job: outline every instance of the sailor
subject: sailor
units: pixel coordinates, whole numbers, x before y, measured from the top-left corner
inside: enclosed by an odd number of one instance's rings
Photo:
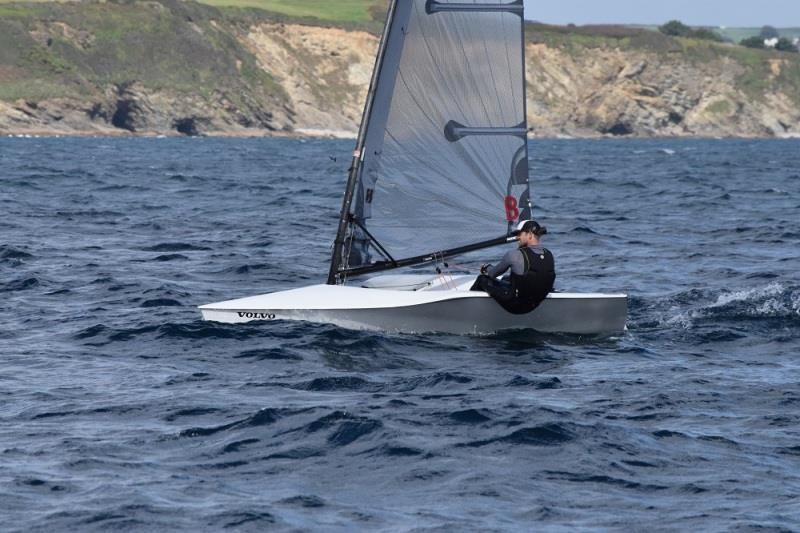
[[[556,276],[553,254],[540,244],[541,237],[547,233],[547,229],[534,220],[526,220],[519,223],[515,232],[519,241],[519,247],[506,253],[500,262],[496,266],[486,265],[481,266],[481,274],[477,279],[471,290],[476,291],[484,291],[494,298],[505,310],[513,314],[525,314],[535,309],[553,289]],[[496,279],[511,268],[510,281]]]

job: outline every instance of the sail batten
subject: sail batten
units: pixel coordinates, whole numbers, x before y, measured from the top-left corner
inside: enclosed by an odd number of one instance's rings
[[[421,257],[436,250],[462,250],[477,242],[488,242],[507,234],[513,222],[531,214],[528,176],[522,0],[484,0],[473,2],[442,0],[394,0],[383,39],[379,70],[371,94],[370,111],[362,125],[352,201],[343,218],[348,217],[347,232],[336,242],[331,273],[362,272],[386,255],[396,258]]]
[[[515,13],[522,16],[524,9],[522,0],[517,0],[514,2],[506,4],[496,3],[445,3],[435,0],[427,0],[426,5],[426,12],[430,14],[436,13],[457,12],[504,12]]]

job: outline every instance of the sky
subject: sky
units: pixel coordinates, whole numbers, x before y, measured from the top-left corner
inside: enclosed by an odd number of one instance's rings
[[[698,26],[758,27],[765,25],[780,27],[800,27],[800,0],[530,0],[525,0],[526,19],[555,24],[609,24],[613,23],[628,24],[660,24],[676,18],[689,25]]]

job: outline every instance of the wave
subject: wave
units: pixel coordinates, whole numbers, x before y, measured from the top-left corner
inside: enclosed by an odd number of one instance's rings
[[[339,376],[335,377],[330,377],[316,378],[310,381],[291,386],[292,389],[320,392],[343,391],[377,391],[381,389],[381,384],[370,382],[362,378],[351,376]]]
[[[414,457],[423,455],[427,452],[418,448],[399,445],[384,445],[373,451],[375,454],[387,457]]]
[[[787,287],[783,282],[775,281],[765,286],[745,289],[737,291],[724,291],[715,295],[706,291],[695,289],[666,298],[650,302],[635,297],[631,299],[631,308],[639,314],[652,315],[652,319],[631,324],[637,328],[660,327],[679,327],[686,330],[704,328],[700,338],[709,342],[720,341],[733,341],[747,336],[748,331],[729,327],[744,321],[781,321],[795,325],[800,324],[800,287]],[[659,312],[659,308],[669,307],[670,311],[666,313]],[[689,309],[679,309],[689,305]]]
[[[70,219],[77,217],[97,218],[102,217],[119,218],[123,217],[125,213],[109,210],[87,209],[79,209],[75,210],[67,210],[55,211],[55,216]]]
[[[31,254],[17,248],[11,246],[5,245],[0,245],[0,260],[12,259],[17,260],[21,260],[32,259],[34,256]]]
[[[227,424],[209,427],[196,427],[180,431],[178,437],[200,437],[213,435],[218,433],[235,429],[258,427],[273,424],[285,414],[277,409],[265,408],[253,415]]]
[[[142,251],[155,252],[169,252],[192,251],[212,251],[210,247],[199,246],[187,243],[162,243],[152,246],[143,248]]]
[[[398,380],[389,387],[394,392],[408,392],[420,388],[431,388],[440,385],[467,384],[473,382],[472,378],[446,372],[440,372],[429,376],[419,376]]]
[[[781,282],[773,282],[765,287],[741,290],[720,294],[714,303],[701,310],[708,315],[729,318],[800,318],[800,289],[787,289]]]
[[[337,410],[324,415],[290,432],[302,432],[308,434],[327,432],[326,442],[333,447],[344,447],[383,428],[383,423],[379,420],[361,416],[356,416],[343,411]]]
[[[648,186],[640,182],[634,181],[627,181],[620,184],[621,187],[626,187],[638,189],[646,189],[649,187]]]
[[[23,291],[37,287],[41,284],[40,280],[35,277],[30,277],[26,278],[23,278],[11,281],[3,285],[0,285],[0,292],[14,292]]]
[[[298,383],[268,383],[268,385],[285,387],[295,390],[302,390],[316,392],[367,392],[371,393],[382,392],[408,392],[420,389],[424,390],[434,388],[440,385],[467,384],[473,382],[472,378],[449,373],[443,372],[430,375],[409,377],[387,383],[370,381],[357,376],[338,376],[322,377]]]
[[[580,226],[572,229],[571,232],[580,233],[585,233],[597,235],[597,232],[596,232],[590,228],[585,226]]]
[[[151,299],[144,302],[139,306],[143,308],[162,307],[179,307],[183,305],[176,300],[168,299]]]
[[[475,447],[481,447],[497,443],[504,443],[516,445],[547,446],[555,446],[564,444],[574,439],[576,435],[563,425],[556,423],[548,423],[538,426],[530,427],[518,429],[511,434],[491,439],[470,442],[458,446]]]
[[[549,389],[556,389],[561,388],[561,381],[556,377],[538,380],[532,380],[521,376],[517,376],[505,384],[504,387],[519,387],[532,388],[540,390]]]
[[[242,340],[258,336],[270,335],[269,331],[256,326],[240,325],[231,325],[197,320],[191,323],[170,323],[127,328],[113,328],[100,323],[79,331],[73,335],[73,340],[92,341],[85,344],[92,346],[103,346],[115,342],[124,342],[137,339],[144,336],[152,335],[157,338],[196,339],[209,338]]]
[[[233,358],[238,359],[272,360],[286,360],[299,361],[303,360],[302,356],[287,352],[287,348],[281,348],[272,348],[248,350],[241,352]]]
[[[159,262],[166,262],[178,260],[186,260],[190,259],[186,256],[181,254],[164,254],[156,257],[152,259],[152,261]]]
[[[341,423],[335,431],[327,438],[327,442],[332,445],[338,447],[346,446],[365,436],[377,431],[383,427],[383,423],[377,420],[366,418],[360,418],[355,420],[349,420]]]
[[[151,188],[138,185],[124,184],[111,184],[103,186],[94,189],[95,192],[125,192],[129,191],[144,192],[149,192]]]
[[[207,524],[214,529],[230,529],[234,528],[238,529],[257,530],[261,530],[267,526],[276,524],[277,518],[272,514],[265,511],[226,511],[207,518]]]
[[[589,483],[616,486],[631,490],[650,491],[659,491],[668,489],[668,486],[660,485],[647,485],[625,479],[613,477],[605,475],[589,474],[555,471],[546,471],[542,473],[547,479],[568,481],[570,482]]]
[[[261,440],[256,438],[250,438],[232,442],[228,444],[223,448],[222,453],[231,453],[240,451],[247,446],[261,442]]]
[[[194,408],[180,409],[162,418],[166,421],[172,422],[180,418],[187,417],[203,416],[209,414],[215,414],[221,411],[221,409],[214,407],[192,407]]]
[[[448,414],[449,418],[454,421],[461,424],[479,424],[491,421],[492,419],[488,414],[487,410],[469,409],[467,410],[458,411]]]
[[[325,506],[325,502],[321,498],[314,495],[298,495],[281,500],[279,503],[286,505],[307,508],[320,508]]]
[[[252,271],[268,270],[268,269],[272,268],[272,265],[264,264],[246,264],[244,265],[228,267],[221,272],[227,273],[240,274],[246,274]]]

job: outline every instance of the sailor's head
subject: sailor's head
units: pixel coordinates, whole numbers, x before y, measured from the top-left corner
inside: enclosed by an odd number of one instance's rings
[[[536,235],[538,238],[546,234],[547,234],[547,229],[534,220],[524,220],[519,222],[514,233],[518,235],[525,233]]]
[[[517,235],[521,245],[526,246],[532,244],[538,244],[540,238],[547,233],[547,229],[534,220],[524,220],[519,222],[514,233]]]

